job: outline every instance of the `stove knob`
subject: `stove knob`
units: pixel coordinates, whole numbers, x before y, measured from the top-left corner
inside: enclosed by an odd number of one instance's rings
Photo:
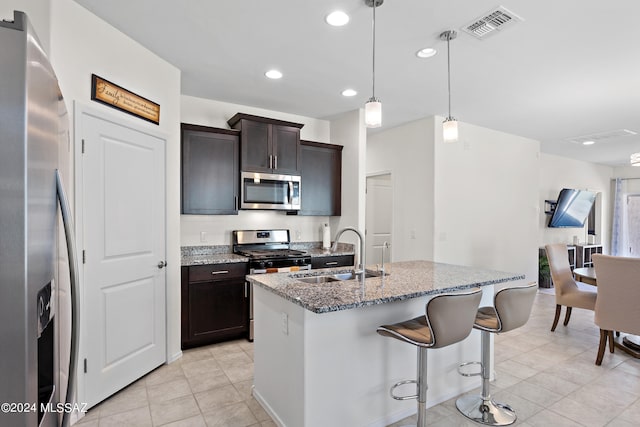
[[[258,265],[259,269],[263,269],[265,268],[265,264],[264,261],[260,261],[259,263],[258,261]]]
[[[299,265],[301,260],[297,259],[294,259],[293,262],[294,265]]]
[[[273,267],[273,263],[272,261],[268,261],[267,263],[266,261],[266,266],[267,268],[272,267]]]

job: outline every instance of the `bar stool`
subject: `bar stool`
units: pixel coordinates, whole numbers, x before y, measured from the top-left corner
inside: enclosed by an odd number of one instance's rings
[[[517,417],[514,410],[507,405],[492,401],[490,394],[490,333],[497,333],[506,332],[522,326],[528,321],[535,296],[537,292],[537,286],[535,282],[525,286],[508,288],[498,291],[494,298],[494,307],[481,307],[478,311],[473,328],[481,330],[481,372],[472,374],[460,373],[464,376],[482,375],[482,395],[468,395],[458,398],[456,402],[457,409],[468,418],[476,422],[487,425],[498,426],[510,425],[516,421]],[[461,365],[476,364],[479,362],[469,362]]]
[[[427,302],[424,315],[402,322],[390,325],[384,325],[377,328],[377,333],[417,346],[418,350],[417,365],[417,380],[407,380],[396,383],[390,389],[391,396],[397,400],[418,399],[418,427],[426,426],[427,361],[427,349],[444,347],[464,340],[471,332],[482,294],[480,287],[469,291],[451,294],[437,295]],[[412,383],[416,384],[417,394],[408,396],[396,396],[393,392],[396,387]]]

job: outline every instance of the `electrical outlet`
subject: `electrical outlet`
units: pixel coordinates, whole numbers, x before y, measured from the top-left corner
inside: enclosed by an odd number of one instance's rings
[[[284,335],[288,335],[288,314],[284,312],[282,312],[281,315],[281,320],[282,326],[281,324],[282,332]]]
[[[207,232],[203,231],[201,231],[200,234],[200,242],[206,242],[207,240]]]

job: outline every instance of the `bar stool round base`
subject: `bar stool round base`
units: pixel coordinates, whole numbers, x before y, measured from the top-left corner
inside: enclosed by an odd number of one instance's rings
[[[487,425],[496,426],[504,426],[512,424],[516,421],[517,417],[515,413],[509,406],[495,402],[490,399],[484,399],[478,395],[467,395],[459,398],[456,402],[456,406],[459,411],[468,418],[476,422]]]

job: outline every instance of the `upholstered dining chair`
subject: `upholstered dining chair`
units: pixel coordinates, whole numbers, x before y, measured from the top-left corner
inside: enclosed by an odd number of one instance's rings
[[[561,312],[562,305],[566,307],[566,312],[564,322],[564,326],[568,325],[573,307],[591,310],[595,310],[596,298],[597,294],[596,290],[581,290],[577,285],[570,268],[567,245],[563,243],[545,245],[551,276],[555,290],[556,307],[555,316],[551,331],[555,331]]]
[[[640,301],[640,258],[622,257],[596,254],[592,257],[596,271],[598,291],[598,296],[595,306],[595,323],[600,329],[600,341],[595,365],[601,365],[608,340],[610,352],[614,353],[614,344],[613,331],[629,333],[635,335],[640,335],[640,309],[638,305]]]

